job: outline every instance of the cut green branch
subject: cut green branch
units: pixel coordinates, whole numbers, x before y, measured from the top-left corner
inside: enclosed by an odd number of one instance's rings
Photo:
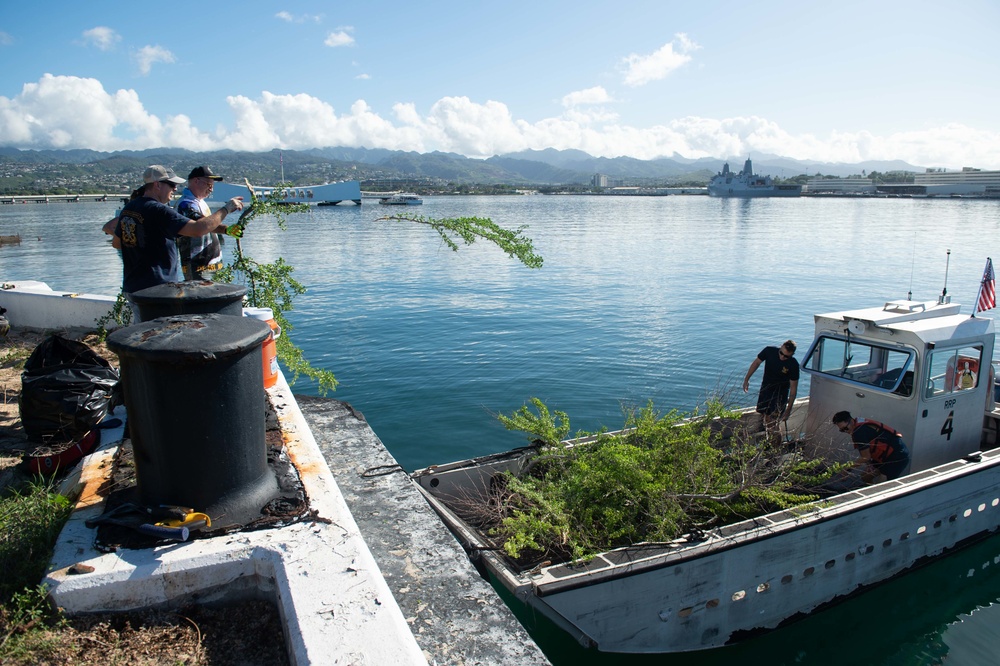
[[[266,195],[260,195],[249,182],[245,181],[251,195],[251,202],[245,202],[244,209],[235,225],[238,229],[233,262],[216,273],[215,279],[221,282],[241,282],[247,287],[245,301],[251,307],[270,308],[275,321],[282,329],[283,335],[276,340],[277,355],[291,372],[288,384],[294,384],[300,375],[304,375],[317,382],[319,394],[323,395],[336,389],[337,381],[333,372],[312,366],[305,358],[302,350],[291,341],[289,334],[293,328],[285,313],[292,310],[294,297],[305,293],[306,288],[291,276],[295,268],[280,258],[271,263],[258,262],[244,252],[241,239],[251,221],[263,217],[268,217],[276,221],[280,229],[287,230],[286,217],[291,214],[308,211],[308,204],[289,204],[284,199],[286,191],[283,185],[272,190]]]
[[[386,221],[404,221],[427,225],[435,229],[445,243],[454,251],[458,250],[458,239],[466,245],[471,245],[479,238],[492,242],[512,258],[516,258],[529,268],[542,268],[543,258],[534,252],[533,241],[521,233],[528,227],[523,226],[513,229],[505,229],[488,218],[468,217],[435,219],[421,216],[399,215],[392,215],[377,218]]]

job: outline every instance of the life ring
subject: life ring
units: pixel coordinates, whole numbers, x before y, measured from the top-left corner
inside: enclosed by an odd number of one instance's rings
[[[953,390],[965,390],[973,388],[977,385],[978,373],[979,367],[978,360],[969,357],[959,356],[956,370],[954,374]]]

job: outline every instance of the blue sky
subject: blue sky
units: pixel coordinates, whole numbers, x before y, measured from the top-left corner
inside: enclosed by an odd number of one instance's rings
[[[951,3],[908,1],[816,3],[792,2],[567,1],[484,3],[445,0],[416,2],[226,2],[142,4],[94,1],[83,3],[3,3],[0,18],[0,145],[22,148],[138,149],[165,146],[204,150],[224,148],[253,151],[346,145],[428,152],[440,149],[477,158],[529,149],[578,149],[600,156],[727,158],[762,153],[833,162],[900,159],[919,166],[1000,168],[1000,89],[997,85],[1000,3],[990,0]]]

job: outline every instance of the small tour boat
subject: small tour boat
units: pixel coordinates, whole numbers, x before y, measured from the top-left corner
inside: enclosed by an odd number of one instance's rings
[[[803,357],[802,370],[810,375],[810,394],[795,403],[788,425],[802,449],[831,462],[848,462],[858,457],[848,436],[835,429],[830,418],[839,410],[887,423],[899,430],[911,453],[910,473],[897,479],[838,492],[822,500],[661,543],[646,543],[610,550],[585,561],[545,563],[520,571],[489,538],[460,517],[462,505],[485,499],[496,475],[524,471],[540,449],[534,447],[418,470],[410,476],[482,570],[490,573],[522,602],[546,616],[590,648],[617,653],[671,653],[724,646],[779,627],[997,531],[1000,526],[1000,413],[994,401],[994,320],[960,314],[960,306],[943,295],[937,302],[892,301],[879,307],[814,315],[815,338]],[[586,439],[569,442],[586,446]]]
[[[413,193],[399,193],[380,198],[379,203],[383,205],[420,205],[424,202],[419,196]]]

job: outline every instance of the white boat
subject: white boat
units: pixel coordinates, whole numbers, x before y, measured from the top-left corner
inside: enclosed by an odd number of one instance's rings
[[[815,315],[815,336],[801,366],[810,376],[809,396],[796,401],[788,425],[804,449],[833,463],[857,458],[851,442],[831,424],[832,415],[841,410],[891,424],[900,431],[911,453],[910,473],[898,479],[836,493],[823,500],[662,543],[645,543],[611,550],[586,561],[540,564],[529,570],[518,570],[492,541],[460,518],[456,507],[485,497],[496,474],[523,471],[539,450],[535,447],[415,471],[411,477],[482,570],[488,571],[523,603],[546,616],[590,648],[615,653],[665,653],[713,648],[733,643],[785,625],[997,531],[1000,526],[1000,414],[994,402],[992,360],[994,344],[994,320],[959,314],[960,306],[943,297],[936,302],[892,301],[880,307]],[[570,441],[585,446],[587,439]]]
[[[413,193],[397,193],[379,198],[379,203],[383,205],[421,205],[423,202],[422,198]]]
[[[736,174],[730,171],[728,162],[724,164],[723,169],[712,178],[708,185],[709,196],[724,197],[797,197],[801,195],[802,185],[782,184],[775,184],[770,176],[762,176],[754,174],[751,159],[747,158],[743,170]]]

